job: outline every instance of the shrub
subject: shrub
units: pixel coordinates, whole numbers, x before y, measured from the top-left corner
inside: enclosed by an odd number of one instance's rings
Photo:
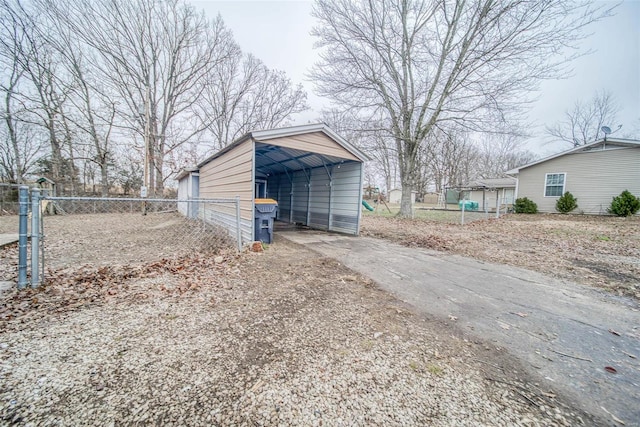
[[[526,197],[522,198],[515,199],[514,207],[514,211],[517,213],[533,214],[537,213],[537,204],[531,200]]]
[[[571,193],[567,191],[557,200],[555,208],[558,212],[563,213],[568,213],[572,211],[577,208],[578,204],[577,205],[577,200]]]
[[[624,190],[618,197],[614,197],[608,210],[609,213],[613,214],[618,216],[625,217],[636,214],[640,209],[640,198],[635,196],[627,190]]]

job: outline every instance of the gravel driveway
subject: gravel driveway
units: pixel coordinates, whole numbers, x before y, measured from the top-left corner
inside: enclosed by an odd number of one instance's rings
[[[0,327],[0,416],[4,424],[23,425],[360,425],[509,426],[593,424],[586,414],[570,409],[558,395],[527,380],[521,368],[488,343],[466,340],[442,322],[413,314],[410,309],[341,263],[279,238],[263,253],[227,254],[167,260],[140,267],[83,268],[74,276],[60,276],[58,281],[36,291],[11,292],[3,294]]]

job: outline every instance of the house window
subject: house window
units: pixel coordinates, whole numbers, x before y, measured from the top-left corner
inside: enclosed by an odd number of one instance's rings
[[[562,196],[564,192],[565,181],[566,173],[556,173],[554,174],[546,174],[545,197],[558,197]]]

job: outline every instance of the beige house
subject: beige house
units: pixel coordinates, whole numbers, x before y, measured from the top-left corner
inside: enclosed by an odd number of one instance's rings
[[[241,231],[243,244],[254,239],[255,198],[274,198],[278,204],[276,220],[304,225],[313,228],[357,235],[359,231],[363,182],[363,163],[368,157],[334,132],[324,124],[311,124],[299,126],[250,132],[215,154],[198,164],[199,181],[198,196],[203,199],[219,199],[240,198]],[[236,213],[230,211],[227,218],[215,218],[217,222],[233,223]]]
[[[540,212],[556,212],[555,207],[557,199],[568,190],[578,199],[577,213],[596,214],[606,214],[612,199],[626,189],[636,196],[640,196],[640,141],[634,140],[608,138],[574,148],[511,170],[506,173],[517,178],[516,197],[527,197],[536,203]]]

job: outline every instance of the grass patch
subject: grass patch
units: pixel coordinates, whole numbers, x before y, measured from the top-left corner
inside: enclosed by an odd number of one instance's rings
[[[440,376],[444,374],[444,369],[436,365],[431,364],[427,366],[427,371],[433,375]]]

